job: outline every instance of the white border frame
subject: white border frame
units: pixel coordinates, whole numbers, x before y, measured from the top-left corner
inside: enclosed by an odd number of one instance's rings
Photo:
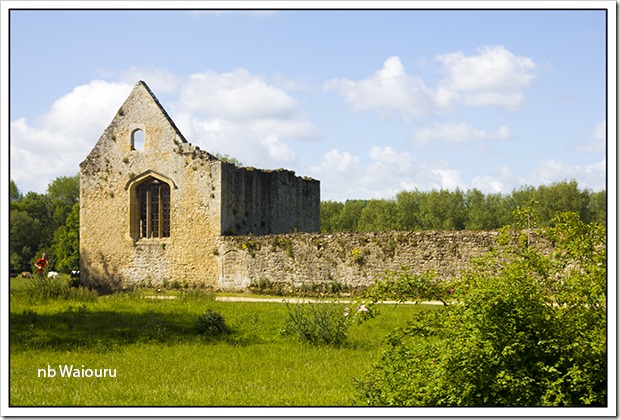
[[[0,0],[0,198],[0,254],[0,411],[3,416],[166,416],[278,416],[357,416],[361,417],[392,416],[527,416],[617,416],[616,308],[617,292],[616,278],[617,186],[617,141],[617,57],[617,6],[615,1],[468,1],[402,1],[398,0],[374,1],[254,1],[30,1]],[[9,139],[9,10],[14,9],[66,9],[318,9],[529,9],[607,9],[608,22],[607,35],[607,187],[608,209],[608,255],[612,256],[608,269],[608,307],[608,330],[614,333],[608,339],[608,408],[437,408],[300,407],[282,408],[254,407],[188,407],[78,407],[74,408],[34,407],[9,407],[9,381],[7,369],[9,365],[8,342],[8,233]]]

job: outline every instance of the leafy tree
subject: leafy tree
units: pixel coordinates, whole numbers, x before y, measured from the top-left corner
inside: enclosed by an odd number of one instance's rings
[[[474,189],[467,192],[465,197],[467,212],[467,218],[465,224],[465,228],[469,230],[487,230],[497,228],[497,221],[496,216],[493,211],[488,205],[485,195],[479,189]]]
[[[65,225],[59,227],[54,233],[54,238],[52,248],[52,252],[55,259],[55,269],[59,271],[69,273],[70,271],[79,269],[79,203],[76,203],[67,217]]]
[[[550,228],[538,230],[535,243],[528,240],[527,232],[503,229],[496,249],[477,261],[450,285],[438,283],[430,276],[417,276],[401,273],[387,286],[382,282],[370,289],[372,300],[403,298],[416,294],[429,294],[428,298],[446,297],[443,308],[421,312],[418,317],[393,333],[387,340],[387,349],[366,378],[357,381],[359,402],[372,405],[461,406],[599,406],[607,404],[606,295],[606,231],[604,225],[596,223],[586,224],[574,213],[563,213],[555,217]],[[555,244],[549,253],[537,245],[545,242]]]
[[[398,218],[396,201],[391,200],[370,200],[362,210],[359,217],[357,230],[361,232],[383,231],[398,230]]]
[[[40,247],[39,240],[39,234],[41,230],[41,225],[40,221],[30,216],[26,211],[20,210],[11,210],[9,217],[9,258],[10,272],[17,273],[24,271],[32,272],[32,266],[31,261]]]
[[[345,203],[338,220],[338,224],[339,230],[352,232],[358,230],[358,224],[361,213],[367,202],[366,200],[347,200]]]
[[[17,186],[13,180],[10,180],[9,189],[9,197],[11,202],[19,201],[22,197],[22,195]]]
[[[335,232],[340,230],[339,225],[339,218],[343,208],[344,204],[339,202],[331,201],[323,201],[320,205],[320,221],[321,231],[326,232]]]
[[[576,181],[564,181],[547,186],[534,187],[524,186],[508,195],[498,194],[484,194],[476,189],[465,192],[444,190],[424,192],[418,190],[398,192],[395,200],[350,200],[343,204],[332,201],[321,203],[321,223],[323,232],[349,231],[422,230],[494,230],[513,222],[513,212],[519,208],[525,208],[536,202],[536,211],[540,214],[539,227],[549,226],[556,212],[567,211],[577,212],[585,223],[595,220],[603,223],[606,218],[606,191],[592,193],[588,190],[579,190]]]
[[[50,203],[46,195],[30,192],[21,198],[11,202],[9,220],[10,220],[9,243],[10,266],[12,272],[32,271],[32,263],[36,254],[48,249],[51,243],[53,232],[56,226],[50,214]]]
[[[402,230],[417,230],[421,228],[420,211],[420,204],[423,198],[423,193],[417,190],[412,191],[404,191],[397,194],[396,199],[398,215],[400,222],[399,228]]]
[[[47,193],[51,208],[51,213],[56,226],[54,227],[56,228],[64,224],[68,215],[71,211],[73,207],[79,200],[79,174],[72,177],[61,176],[52,181],[48,186]]]
[[[494,226],[488,229],[498,229],[503,226],[509,225],[513,219],[513,213],[514,209],[509,198],[501,194],[488,194],[485,198],[486,206],[490,208],[493,215]]]
[[[582,220],[588,220],[588,216],[587,211],[589,195],[587,190],[581,191],[578,187],[578,183],[574,180],[555,183],[548,186],[543,185],[538,187],[534,195],[534,199],[540,204],[540,218],[541,226],[547,226],[557,212],[573,212],[579,215]]]
[[[605,190],[589,194],[588,207],[588,217],[587,221],[594,221],[602,223],[606,223],[607,213],[607,195]]]
[[[441,191],[433,190],[424,197],[420,204],[420,220],[424,229],[435,230],[460,230],[464,229],[465,221],[465,214],[464,195],[459,189],[453,192],[443,189]]]

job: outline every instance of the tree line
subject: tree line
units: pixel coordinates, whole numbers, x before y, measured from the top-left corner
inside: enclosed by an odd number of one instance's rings
[[[68,272],[79,269],[79,179],[76,175],[72,177],[59,177],[50,183],[45,194],[30,192],[22,194],[13,180],[10,181],[9,202],[9,264],[11,273],[32,272],[34,263],[44,251],[49,259],[49,268],[61,272]]]
[[[576,212],[584,223],[597,222],[606,223],[607,191],[594,192],[588,189],[580,189],[576,180],[571,180],[537,187],[525,186],[514,190],[508,194],[484,194],[479,189],[463,190],[402,191],[393,199],[349,200],[345,202],[325,201],[321,203],[321,232],[352,232],[434,230],[494,230],[514,223],[514,213],[520,208],[531,208],[538,227],[548,227],[557,212]]]

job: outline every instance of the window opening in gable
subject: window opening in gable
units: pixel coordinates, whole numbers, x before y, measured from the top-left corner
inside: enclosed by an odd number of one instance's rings
[[[134,150],[144,150],[144,133],[142,130],[138,129],[132,132],[131,139],[131,149]]]
[[[140,184],[137,188],[137,194],[139,209],[139,238],[161,238],[170,236],[170,189],[169,185],[151,177],[150,179]]]

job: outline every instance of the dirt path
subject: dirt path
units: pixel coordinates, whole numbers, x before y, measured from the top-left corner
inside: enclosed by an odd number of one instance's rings
[[[243,302],[275,302],[286,303],[284,302],[293,303],[322,303],[327,302],[350,303],[355,302],[351,300],[339,300],[335,301],[307,298],[265,298],[245,297],[223,296],[218,296],[214,299],[218,301]],[[431,301],[427,302],[422,302],[419,304],[441,305],[444,303],[437,301]],[[400,302],[392,301],[380,302],[386,304],[395,304]],[[405,304],[416,304],[416,302],[402,302]]]
[[[340,300],[330,300],[306,298],[295,298],[291,297],[287,298],[261,298],[253,297],[231,296],[216,296],[215,301],[234,302],[261,302],[290,303],[324,303],[328,302],[347,303],[354,303],[355,301],[346,299]],[[150,299],[176,299],[178,296],[164,295],[149,295],[143,297]],[[436,301],[429,301],[427,302],[420,302],[420,304],[431,305],[442,305],[442,302]],[[395,301],[386,301],[380,303],[387,304],[395,304],[400,303]],[[401,302],[404,304],[416,304],[416,302],[411,302]]]

